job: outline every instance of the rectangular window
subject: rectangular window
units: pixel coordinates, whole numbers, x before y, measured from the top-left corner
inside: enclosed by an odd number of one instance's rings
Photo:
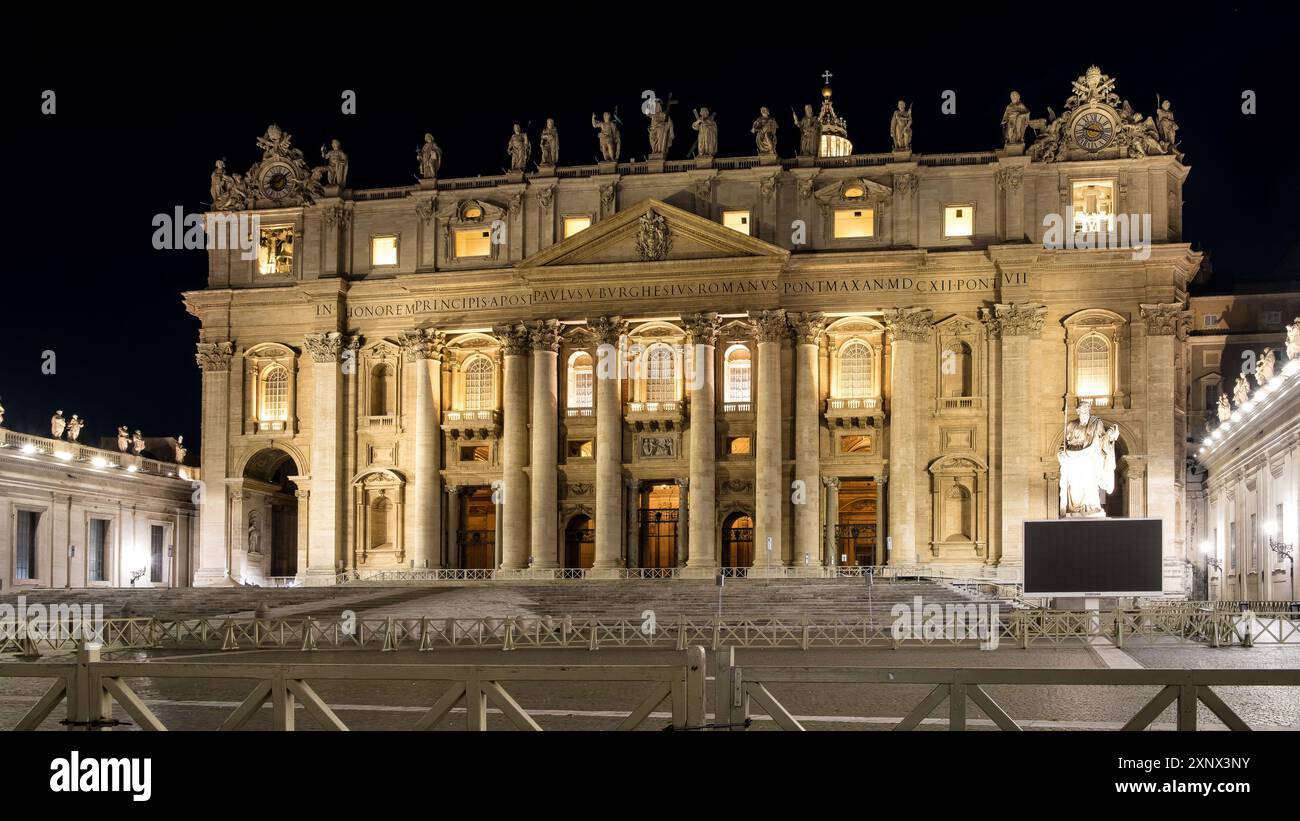
[[[751,235],[750,224],[750,212],[747,210],[729,210],[722,213],[722,224],[726,227],[746,235]]]
[[[747,455],[751,453],[751,438],[747,436],[741,437],[729,437],[727,441],[728,447],[728,453],[734,455]]]
[[[371,238],[371,265],[375,267],[382,266],[393,266],[398,264],[398,238],[394,236],[376,236]]]
[[[1204,387],[1204,410],[1211,410],[1216,408],[1219,396],[1219,384],[1206,384]]]
[[[594,455],[594,445],[593,440],[587,439],[573,439],[568,441],[567,453],[569,458],[592,458]]]
[[[151,559],[150,572],[150,582],[155,583],[162,583],[163,577],[165,527],[159,525],[150,525],[150,555]]]
[[[1220,316],[1217,314],[1208,314],[1208,313],[1203,316],[1203,328],[1214,328],[1220,323]]]
[[[38,527],[42,513],[38,511],[19,510],[16,514],[15,555],[15,579],[28,580],[36,578],[37,562]]]
[[[874,210],[867,208],[843,208],[835,210],[834,219],[834,235],[835,239],[854,238],[869,238],[874,236]]]
[[[466,258],[487,257],[491,255],[491,228],[470,228],[468,229],[456,229],[455,234],[454,250],[456,259]]]
[[[1074,227],[1076,232],[1092,232],[1113,230],[1113,223],[1115,211],[1114,188],[1114,180],[1082,180],[1072,182],[1072,208],[1074,215]]]
[[[591,217],[583,215],[564,216],[563,227],[563,237],[566,239],[590,227],[592,223]]]
[[[88,553],[88,577],[90,581],[107,581],[108,540],[110,520],[102,519],[92,519],[90,523]]]
[[[1282,315],[1280,311],[1271,310],[1273,311],[1265,311],[1261,312],[1261,325],[1266,330],[1276,330],[1280,328],[1282,321]]]
[[[948,206],[944,207],[944,238],[974,236],[974,206],[970,204],[965,205]]]
[[[484,445],[478,446],[464,446],[460,448],[460,460],[464,462],[488,462],[490,455],[490,446]]]
[[[579,408],[593,408],[593,373],[589,366],[574,370],[574,394],[571,398],[570,407]]]
[[[262,275],[288,275],[293,273],[294,231],[292,227],[281,227],[261,228],[259,243],[258,272]]]

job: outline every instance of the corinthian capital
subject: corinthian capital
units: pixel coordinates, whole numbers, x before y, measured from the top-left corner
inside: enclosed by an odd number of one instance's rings
[[[789,326],[786,319],[786,312],[782,309],[758,311],[753,317],[756,336],[760,342],[779,342],[788,337],[790,332]]]
[[[1174,335],[1181,339],[1186,338],[1190,324],[1190,312],[1183,309],[1182,303],[1160,303],[1156,304],[1139,304],[1141,317],[1146,321],[1146,331],[1148,335]]]
[[[710,312],[682,316],[682,321],[688,332],[692,344],[699,344],[713,346],[716,342],[720,326],[720,321],[716,313]]]
[[[1038,335],[1041,331],[1046,315],[1046,306],[1030,303],[1017,303],[1005,304],[999,303],[990,308],[981,309],[981,319],[993,337]]]
[[[932,310],[925,308],[901,308],[899,309],[885,309],[884,314],[885,324],[891,338],[898,340],[923,342],[928,339],[932,326]]]
[[[505,356],[527,356],[532,348],[530,330],[523,324],[495,326],[492,331],[502,346]]]
[[[233,354],[233,347],[230,341],[211,343],[197,343],[196,362],[201,369],[206,372],[223,372],[228,371]]]
[[[347,350],[356,350],[360,344],[360,337],[356,335],[348,335],[336,331],[332,332],[308,334],[304,339],[304,346],[315,363],[325,364],[337,362],[342,351]]]
[[[445,335],[441,330],[430,328],[419,328],[403,332],[398,341],[407,361],[441,359],[445,350]]]
[[[587,322],[588,327],[594,334],[598,344],[607,345],[617,345],[621,337],[627,333],[629,325],[621,316],[601,316],[589,318]]]
[[[793,313],[788,315],[789,323],[798,344],[818,344],[827,324],[824,315],[820,312],[809,312],[807,313]]]
[[[533,350],[543,352],[558,352],[561,327],[559,321],[554,319],[527,322],[529,335]]]

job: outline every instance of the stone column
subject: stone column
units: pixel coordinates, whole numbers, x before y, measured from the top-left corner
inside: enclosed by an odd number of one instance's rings
[[[558,431],[557,427],[558,397],[557,366],[560,324],[552,319],[528,323],[533,352],[531,474],[531,528],[530,551],[533,568],[547,570],[557,568],[558,500]]]
[[[494,490],[494,498],[498,505],[498,531],[501,535],[501,569],[523,569],[527,567],[527,552],[530,544],[528,511],[529,479],[524,470],[529,456],[529,411],[528,356],[531,351],[531,338],[527,328],[520,324],[500,327],[494,330],[504,347],[503,410],[501,447],[502,485]]]
[[[755,464],[755,502],[753,566],[760,571],[753,575],[763,576],[763,569],[770,565],[780,565],[784,554],[782,534],[782,504],[784,496],[782,460],[781,415],[781,385],[780,362],[782,341],[790,335],[784,310],[759,311],[753,320],[757,339],[756,410],[754,446]],[[771,550],[767,550],[770,539]]]
[[[445,488],[447,499],[447,561],[450,568],[459,569],[464,563],[458,549],[458,533],[460,525],[460,486],[448,484]]]
[[[923,382],[924,350],[929,339],[932,313],[929,309],[905,308],[886,310],[885,317],[891,348],[891,399],[889,411],[889,469],[892,482],[889,487],[890,521],[889,525],[893,548],[890,565],[908,565],[917,562],[918,523],[918,500],[921,476],[924,472],[923,458],[917,451],[923,451],[925,436],[919,421],[921,398],[918,387]]]
[[[1162,552],[1164,563],[1164,592],[1183,593],[1182,560],[1178,553],[1179,531],[1184,525],[1181,503],[1184,437],[1178,420],[1182,398],[1176,394],[1176,369],[1179,365],[1178,350],[1185,346],[1190,318],[1181,303],[1140,304],[1140,311],[1145,324],[1147,423],[1145,480],[1148,487],[1163,489],[1160,493],[1145,494],[1146,516],[1163,520],[1162,537]],[[1267,572],[1268,565],[1265,561],[1260,563],[1261,579],[1261,597],[1267,598],[1270,589]],[[1261,520],[1266,521],[1272,516],[1272,509],[1266,509]],[[1267,559],[1268,553],[1266,540],[1260,554]],[[1173,402],[1163,400],[1173,396]],[[1142,485],[1140,479],[1132,484]]]
[[[680,567],[684,566],[689,556],[689,489],[690,483],[689,478],[678,478],[676,482],[679,489],[679,504],[675,566]]]
[[[627,529],[626,562],[628,567],[635,567],[639,565],[638,516],[639,494],[639,480],[630,478],[625,481],[626,495]]]
[[[442,552],[440,548],[441,518],[440,465],[441,437],[440,421],[441,401],[441,360],[445,346],[445,338],[442,332],[432,329],[415,329],[404,333],[400,341],[408,362],[414,363],[415,406],[414,501],[414,524],[412,558],[415,569],[442,567]]]
[[[312,498],[309,513],[307,568],[299,567],[299,577],[332,578],[337,571],[337,562],[343,555],[343,539],[345,531],[343,476],[343,366],[346,360],[355,370],[355,352],[360,339],[335,332],[307,334],[304,344],[313,361],[312,445],[311,460]],[[342,359],[345,354],[351,354],[350,360]]]
[[[202,442],[201,455],[205,480],[192,483],[199,492],[198,501],[200,512],[200,541],[198,553],[198,566],[194,574],[194,585],[199,586],[232,585],[236,583],[230,576],[230,547],[227,535],[228,500],[225,485],[226,471],[228,467],[229,379],[233,348],[230,342],[198,343],[195,361],[202,370]]]
[[[999,354],[1001,371],[998,421],[1001,461],[999,474],[1000,488],[1001,523],[999,564],[1018,566],[1023,563],[1023,523],[1030,511],[1030,481],[1036,460],[1031,443],[1025,439],[1032,429],[1034,417],[1031,403],[1032,357],[1032,341],[1041,333],[1047,308],[1031,303],[999,304],[991,310],[983,309],[986,323],[992,336],[1001,339]]]
[[[715,529],[716,509],[716,453],[714,351],[720,321],[715,313],[704,313],[683,317],[692,347],[689,395],[690,399],[689,506],[691,512],[688,535],[691,548],[687,566],[683,571],[683,577],[708,578],[713,576],[717,567],[717,550]]]
[[[622,514],[622,478],[623,466],[622,443],[623,410],[621,392],[621,338],[627,333],[627,324],[619,316],[589,318],[588,325],[595,334],[598,348],[595,360],[596,464],[594,553],[593,576],[616,576],[616,569],[622,565],[620,554],[621,530],[624,526]]]
[[[794,477],[801,485],[804,495],[803,502],[794,504],[794,552],[797,557],[810,554],[813,568],[820,565],[818,513],[821,509],[820,452],[820,419],[821,397],[819,374],[819,343],[826,321],[820,312],[791,315],[790,320],[796,346],[794,411],[795,415],[794,457],[795,461]],[[835,566],[835,555],[828,553],[826,560],[830,566]]]
[[[838,520],[838,494],[841,482],[840,477],[823,477],[821,481],[826,488],[825,552],[826,556],[825,561],[827,566],[833,568],[839,564],[839,552],[836,531]]]

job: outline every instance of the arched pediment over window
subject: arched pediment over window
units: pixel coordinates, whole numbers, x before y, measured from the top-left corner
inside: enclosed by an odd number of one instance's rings
[[[245,375],[243,408],[244,430],[246,434],[268,434],[291,435],[297,431],[296,397],[297,352],[283,343],[269,342],[250,346],[243,354]]]
[[[1127,392],[1124,388],[1126,374],[1122,367],[1125,357],[1121,349],[1127,341],[1128,321],[1122,315],[1106,309],[1094,308],[1077,311],[1061,320],[1066,332],[1068,387],[1066,407],[1074,408],[1080,398],[1089,398],[1095,408],[1123,407]]]

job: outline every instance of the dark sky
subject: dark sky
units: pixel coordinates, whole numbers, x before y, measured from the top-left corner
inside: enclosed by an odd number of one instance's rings
[[[567,6],[562,31],[533,28],[544,3],[519,13],[483,6],[484,21],[463,29],[431,7],[341,9],[334,28],[314,28],[287,11],[283,24],[265,25],[271,7],[250,8],[248,17],[181,21],[174,11],[133,21],[115,9],[112,37],[92,26],[52,36],[13,20],[3,58],[6,113],[0,169],[5,216],[3,319],[0,323],[0,397],[11,429],[44,433],[55,407],[88,418],[85,442],[111,435],[120,423],[154,436],[181,434],[198,446],[200,374],[193,360],[198,323],[184,311],[179,293],[206,285],[205,252],[153,250],[154,214],[205,211],[209,171],[218,156],[241,172],[259,157],[254,141],[272,121],[284,127],[314,165],[320,144],[338,137],[351,157],[350,188],[405,185],[415,178],[414,150],[428,130],[444,149],[443,177],[501,173],[512,122],[529,123],[533,145],[545,117],[555,117],[561,138],[561,164],[590,164],[598,152],[589,113],[617,106],[624,121],[624,158],[648,152],[639,103],[644,89],[674,97],[678,138],[669,157],[682,157],[692,142],[689,111],[703,104],[718,113],[721,155],[753,154],[749,125],[763,104],[782,122],[778,148],[790,155],[797,141],[788,110],[818,101],[822,71],[832,71],[837,112],[847,119],[857,153],[887,151],[889,114],[899,98],[915,103],[914,152],[990,150],[1000,145],[999,119],[1010,89],[1018,89],[1036,118],[1050,105],[1060,113],[1072,81],[1094,62],[1117,81],[1117,92],[1145,114],[1154,114],[1156,95],[1172,100],[1191,173],[1186,189],[1184,238],[1213,256],[1216,289],[1299,277],[1294,43],[1283,40],[1295,21],[1226,5],[1184,5],[1137,13],[1127,4],[1078,4],[1068,18],[1048,19],[1037,4],[979,5],[979,13],[961,19],[929,5],[890,19],[873,4],[847,4],[835,15],[816,13],[826,4],[794,4],[711,22],[694,7],[650,6],[631,20],[613,20],[597,7]],[[57,91],[57,114],[39,113],[43,89]],[[340,113],[342,90],[357,92],[357,115]],[[1257,93],[1258,114],[1242,115],[1242,91]],[[956,91],[957,114],[942,115],[941,94]],[[56,373],[42,374],[42,353],[56,354]],[[736,29],[735,17],[757,21]]]

